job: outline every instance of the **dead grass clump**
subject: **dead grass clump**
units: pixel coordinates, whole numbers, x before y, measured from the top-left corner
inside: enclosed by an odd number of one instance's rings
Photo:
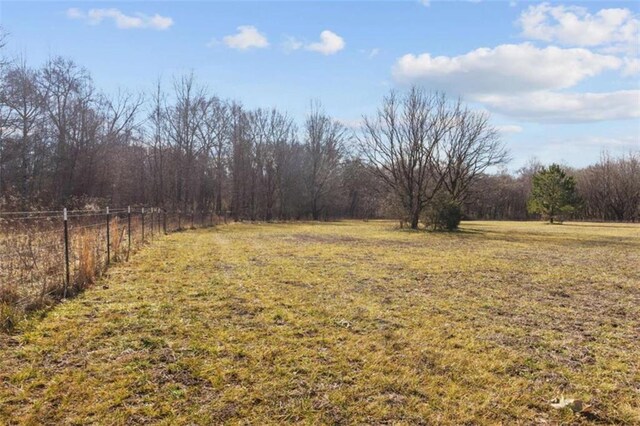
[[[20,315],[18,309],[16,309],[15,305],[0,301],[0,330],[8,332],[12,331],[14,327],[17,323],[19,319]]]
[[[94,283],[97,275],[97,267],[95,247],[95,238],[87,232],[85,230],[78,239],[79,246],[78,255],[78,268],[76,280],[76,287],[79,289],[83,289]]]
[[[126,226],[127,225],[120,227],[120,219],[116,217],[111,221],[110,226],[111,252],[112,260],[116,262],[123,260],[123,251],[126,247],[126,245],[123,246],[123,241],[125,236]]]
[[[9,304],[15,304],[19,301],[19,296],[17,284],[14,282],[10,282],[6,283],[2,283],[0,286],[0,303]]]

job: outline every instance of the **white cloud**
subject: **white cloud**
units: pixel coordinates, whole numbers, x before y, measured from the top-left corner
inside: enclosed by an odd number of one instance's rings
[[[292,51],[298,50],[302,48],[304,44],[300,41],[294,37],[288,36],[282,44],[282,48],[288,53]]]
[[[370,50],[368,54],[368,58],[372,58],[376,56],[380,53],[380,49],[378,48],[374,48]]]
[[[634,149],[636,150],[640,148],[640,136],[636,135],[623,136],[619,137],[603,136],[594,136],[584,136],[577,140],[572,141],[578,146],[595,146],[600,148],[605,147],[612,149],[629,150]]]
[[[569,123],[640,118],[640,87],[635,80],[624,90],[611,91],[605,87],[602,92],[572,92],[568,90],[591,78],[601,75],[608,71],[616,71],[619,76],[635,76],[640,74],[640,16],[628,8],[610,8],[592,12],[583,7],[565,6],[543,3],[529,6],[521,13],[517,22],[524,38],[546,42],[551,45],[538,47],[530,42],[500,45],[490,48],[479,48],[460,55],[446,56],[433,56],[429,53],[407,54],[397,59],[392,71],[395,81],[401,83],[420,84],[430,89],[444,90],[477,103],[490,111],[520,119],[546,123],[550,122]],[[519,125],[504,125],[497,128],[503,133],[517,133],[523,131]],[[510,0],[510,6],[517,6],[516,0]]]
[[[640,118],[640,90],[623,90],[614,92],[596,93],[562,93],[546,91],[539,91],[528,93],[511,95],[507,94],[495,94],[477,95],[473,97],[474,100],[482,103],[494,111],[521,119],[542,122],[580,122],[623,119]]]
[[[582,48],[565,49],[552,46],[541,48],[536,47],[529,43],[500,45],[494,48],[480,48],[459,56],[441,56],[433,57],[428,53],[418,55],[408,54],[399,58],[393,69],[393,74],[396,80],[402,82],[420,82],[441,89],[450,90],[460,93],[502,93],[525,92],[539,90],[562,89],[574,86],[585,78],[597,75],[606,70],[619,69],[624,65],[622,60],[614,56],[597,54]]]
[[[423,6],[428,7],[430,6],[431,2],[430,0],[419,0],[419,1]]]
[[[637,47],[640,36],[640,20],[628,9],[617,8],[603,9],[592,15],[585,7],[554,5],[547,3],[542,4],[529,6],[521,15],[518,22],[522,29],[522,35],[527,38],[575,46],[599,46],[621,44]]]
[[[305,46],[305,49],[316,52],[318,52],[324,55],[331,55],[336,53],[345,48],[345,44],[344,39],[335,33],[328,30],[323,30],[320,35],[320,42],[311,43]]]
[[[237,27],[238,33],[233,35],[228,35],[222,38],[222,42],[228,47],[234,49],[245,50],[253,48],[265,48],[269,46],[269,43],[266,37],[258,31],[256,27],[247,25]]]
[[[510,124],[512,125],[499,125],[495,126],[497,131],[499,132],[506,135],[506,134],[510,134],[521,133],[524,129],[520,126]]]
[[[82,20],[91,25],[97,25],[106,20],[112,20],[118,29],[146,29],[165,30],[171,27],[174,23],[172,18],[163,16],[156,14],[150,16],[142,13],[136,13],[132,15],[127,15],[115,8],[95,9],[91,9],[86,13],[77,8],[69,8],[67,11],[67,17],[71,19]]]
[[[69,8],[66,13],[67,17],[71,19],[80,19],[84,18],[84,14],[80,9],[76,8]]]
[[[293,37],[286,37],[284,42],[282,44],[282,48],[287,52],[303,49],[321,53],[325,55],[332,55],[343,49],[346,45],[343,38],[331,31],[327,30],[321,32],[319,42],[309,43],[305,43]],[[374,55],[378,53],[376,48],[371,51],[376,51]]]

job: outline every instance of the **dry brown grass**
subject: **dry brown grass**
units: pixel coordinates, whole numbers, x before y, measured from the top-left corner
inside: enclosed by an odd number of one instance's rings
[[[83,231],[78,238],[79,247],[78,272],[77,271],[78,276],[77,280],[80,287],[83,288],[89,285],[93,284],[99,271],[98,265],[96,259],[96,248],[95,239],[88,231]]]
[[[389,222],[345,222],[328,224],[234,224],[214,230],[172,234],[128,262],[111,269],[99,286],[54,309],[45,320],[22,323],[22,334],[7,340],[0,352],[0,421],[30,424],[140,424],[589,424],[640,424],[640,278],[640,229],[637,225],[506,223],[488,222],[465,223],[460,233],[436,234],[399,230]],[[562,396],[581,399],[590,407],[577,415],[570,409],[554,409],[549,402]]]

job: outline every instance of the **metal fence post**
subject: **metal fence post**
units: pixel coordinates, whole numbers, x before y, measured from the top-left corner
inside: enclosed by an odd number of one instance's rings
[[[130,253],[131,249],[131,209],[129,205],[127,210],[128,228],[128,247],[127,260],[129,260]]]
[[[145,239],[144,230],[144,215],[145,211],[143,206],[141,209],[141,216],[142,236],[141,234],[142,239],[142,243],[144,243]]]
[[[110,262],[110,220],[109,207],[106,207],[106,221],[107,227],[106,231],[107,247],[107,260],[106,262],[108,266]]]
[[[68,225],[68,219],[67,210],[65,207],[63,210],[64,238],[65,262],[65,281],[64,285],[63,298],[66,299],[70,280],[70,275],[69,252]]]

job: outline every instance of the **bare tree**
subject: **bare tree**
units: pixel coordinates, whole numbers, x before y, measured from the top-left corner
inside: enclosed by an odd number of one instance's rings
[[[313,220],[319,220],[321,213],[327,209],[327,196],[334,191],[338,175],[340,162],[342,158],[346,139],[346,128],[339,122],[332,119],[322,111],[321,106],[316,103],[312,107],[305,123],[305,156],[306,170],[305,183]]]
[[[99,118],[93,107],[95,103],[95,97],[94,90],[89,73],[72,61],[59,57],[50,60],[42,70],[42,76],[40,84],[40,94],[53,130],[54,160],[53,180],[59,200],[65,200],[70,196],[88,192],[86,188],[87,179],[92,173],[92,159],[89,151],[96,141],[95,137],[96,130],[100,125]],[[83,178],[76,180],[79,175]],[[88,171],[88,175],[81,172]],[[84,156],[89,158],[80,159]]]
[[[166,103],[160,80],[158,80],[155,85],[151,98],[151,102],[148,114],[148,132],[146,140],[150,150],[149,159],[149,164],[151,180],[152,200],[156,206],[165,206],[166,188],[165,188],[166,158],[166,133],[167,129],[166,120]]]
[[[287,145],[294,137],[294,128],[293,121],[285,114],[275,109],[267,110],[259,109],[249,113],[249,127],[253,150],[253,168],[252,187],[255,192],[257,199],[253,207],[261,212],[255,212],[252,216],[259,216],[268,221],[273,219],[275,206],[277,201],[277,190],[280,186],[281,175],[279,171],[281,169],[276,152],[280,144]]]
[[[4,76],[4,83],[0,101],[9,108],[7,120],[2,128],[11,130],[17,139],[20,177],[20,194],[25,202],[30,196],[35,170],[42,158],[42,149],[39,149],[43,139],[41,122],[43,115],[42,103],[37,91],[37,73],[28,67],[23,59],[10,67]]]
[[[203,111],[202,104],[206,102],[204,89],[197,86],[194,75],[190,74],[174,80],[174,88],[175,104],[167,110],[167,119],[169,140],[175,154],[174,183],[175,199],[179,208],[183,210],[193,209],[196,197],[194,180],[198,157],[208,151],[208,147],[200,143],[204,141],[198,138],[198,133],[203,117]]]
[[[250,218],[251,210],[251,193],[253,153],[252,141],[249,130],[249,120],[247,112],[239,103],[232,103],[230,107],[230,141],[231,149],[229,162],[231,178],[231,208],[234,219],[239,220]]]
[[[213,96],[201,103],[202,113],[202,119],[199,124],[197,130],[197,134],[202,146],[212,158],[212,162],[214,181],[214,196],[213,207],[217,214],[222,214],[222,205],[224,180],[226,176],[226,165],[225,159],[228,154],[229,136],[229,127],[230,121],[228,104]]]
[[[138,162],[140,151],[136,148],[141,138],[141,122],[139,118],[143,103],[143,96],[119,89],[113,97],[102,96],[99,105],[101,117],[103,121],[97,151],[106,161],[97,161],[94,167],[99,175],[98,180],[103,186],[101,194],[114,203],[119,204],[136,199],[145,199],[145,187],[137,177],[140,176],[140,168],[136,165],[145,163]]]
[[[450,125],[443,137],[440,152],[442,157],[435,164],[437,168],[438,174],[442,176],[443,187],[453,200],[459,203],[464,202],[468,196],[470,187],[476,180],[480,178],[488,168],[506,163],[508,157],[497,131],[490,123],[488,114],[471,110],[466,107],[459,100],[452,107]]]
[[[585,217],[595,217],[602,220],[635,221],[640,217],[640,152],[631,152],[619,158],[613,158],[605,152],[598,163],[577,172],[578,191],[585,203],[584,208]]]
[[[451,129],[453,114],[448,110],[445,95],[437,93],[429,93],[414,87],[404,97],[392,92],[385,98],[375,118],[364,117],[364,123],[359,139],[362,155],[373,168],[377,175],[388,187],[397,198],[406,215],[404,219],[409,221],[412,229],[418,229],[421,212],[442,186],[445,176],[438,172],[439,151],[443,140]]]

